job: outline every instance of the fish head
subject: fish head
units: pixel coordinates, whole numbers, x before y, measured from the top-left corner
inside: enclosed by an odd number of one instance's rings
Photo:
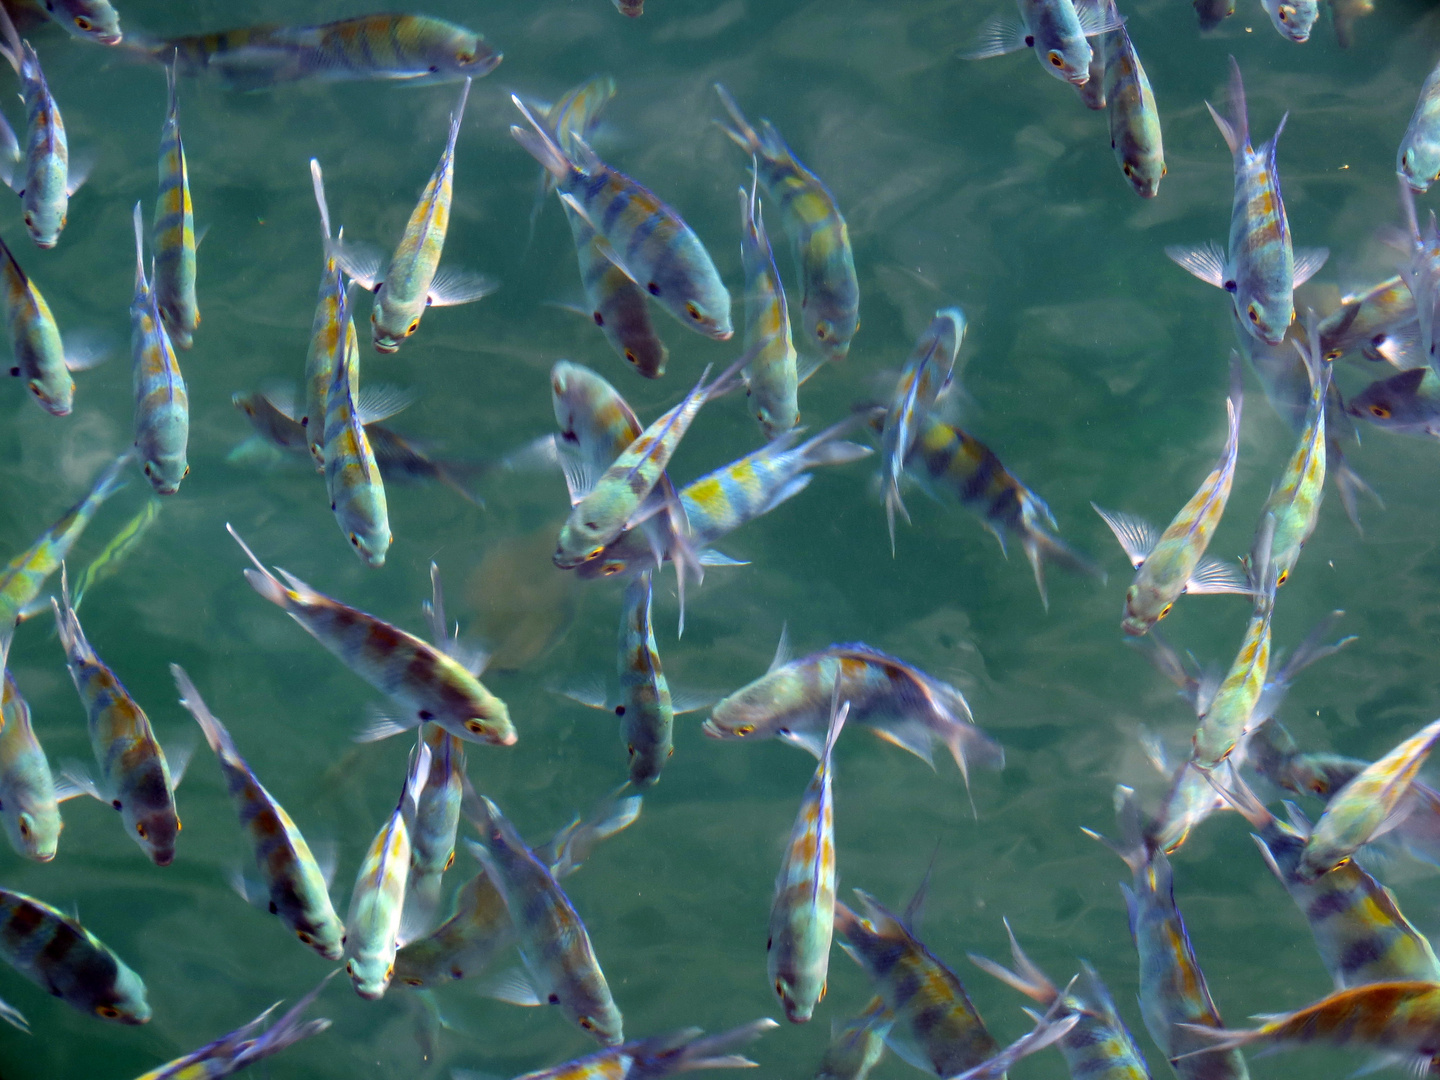
[[[772,722],[778,711],[776,697],[770,682],[771,676],[766,676],[737,691],[714,706],[710,715],[701,726],[707,736],[719,739],[763,738],[770,734]]]
[[[296,920],[295,934],[298,940],[327,960],[339,961],[344,956],[344,927],[333,914],[327,913],[330,917],[319,921],[303,917]]]
[[[67,167],[57,162],[50,170],[56,173],[55,180],[56,188],[62,192],[61,198],[48,200],[26,199],[24,205],[23,220],[32,242],[41,249],[51,249],[57,245],[60,234],[66,225],[68,209],[68,197],[64,195]]]
[[[352,548],[365,563],[372,568],[380,568],[384,565],[390,544],[393,542],[393,535],[388,527],[388,522],[382,520],[379,528],[362,525],[347,531],[347,538]]]
[[[1144,198],[1154,198],[1158,193],[1158,187],[1161,180],[1168,172],[1162,156],[1157,155],[1137,155],[1132,159],[1122,161],[1122,171],[1138,195]]]
[[[118,13],[107,0],[50,0],[45,7],[50,16],[72,35],[109,46],[120,44],[123,38]]]
[[[355,953],[346,963],[346,970],[358,995],[367,1000],[377,1000],[383,997],[388,987],[394,972],[393,959],[383,955],[373,955],[368,953]]]
[[[1093,57],[1093,51],[1082,33],[1061,35],[1044,49],[1038,41],[1034,45],[1036,54],[1045,70],[1057,78],[1076,86],[1084,86],[1089,80],[1090,65]]]
[[[61,417],[69,415],[72,410],[75,385],[73,378],[63,364],[47,365],[45,369],[28,379],[27,388],[41,408],[53,416]],[[18,375],[21,369],[17,367],[11,370]]]
[[[654,333],[625,333],[623,326],[615,335],[613,343],[618,353],[643,377],[657,379],[664,375],[668,361],[668,348]]]
[[[671,261],[655,268],[653,278],[645,282],[646,291],[652,296],[684,325],[714,340],[727,341],[733,336],[730,296],[708,254],[698,240],[693,238],[693,245],[682,244]]]
[[[773,950],[773,939],[768,947],[773,987],[789,1022],[797,1024],[809,1022],[815,1007],[825,997],[827,965],[820,965],[818,970],[804,970],[804,965],[794,965],[798,970],[780,971],[776,961],[779,954]]]
[[[592,1000],[578,1000],[567,1003],[567,1010],[574,1022],[603,1045],[609,1047],[618,1046],[623,1043],[623,1022],[621,1014],[607,991],[603,994],[594,995]],[[593,996],[587,994],[580,997],[589,998]]]
[[[1319,14],[1317,0],[1280,0],[1274,3],[1266,2],[1264,6],[1275,28],[1282,36],[1295,43],[1306,43]]]
[[[371,313],[372,343],[376,351],[386,354],[396,353],[402,342],[418,330],[421,314],[419,310],[413,312],[392,310],[390,306],[384,305],[382,298],[384,294],[382,285],[381,292],[377,294]]]
[[[574,567],[577,576],[584,580],[600,578],[620,578],[639,571],[642,567],[632,560],[620,541],[607,545],[601,556]],[[646,564],[653,567],[653,558]]]
[[[613,0],[614,5],[620,13],[632,18],[639,18],[643,13],[645,0]]]
[[[495,49],[480,35],[458,26],[452,26],[448,34],[438,34],[426,50],[426,58],[429,62],[429,74],[437,80],[442,77],[447,79],[468,77],[480,78],[492,71],[503,60],[503,53]]]
[[[1127,590],[1121,628],[1127,636],[1137,637],[1145,635],[1153,625],[1167,616],[1173,607],[1175,597],[1169,597],[1151,584],[1137,579]]]
[[[159,454],[146,460],[143,465],[143,472],[158,495],[170,495],[177,492],[181,483],[190,471],[183,447],[178,454]]]
[[[1425,395],[1421,388],[1431,376],[1428,368],[1417,368],[1372,383],[1346,403],[1346,411],[1349,415],[1362,418],[1378,426],[1399,430],[1419,428],[1440,423],[1440,401],[1432,395]]]
[[[830,360],[844,360],[848,354],[852,338],[859,328],[858,309],[857,304],[835,303],[836,297],[806,295],[802,300],[802,321],[806,340]]]
[[[193,346],[193,327],[188,326],[185,317],[175,304],[167,302],[159,305],[163,322],[174,347],[187,350]]]
[[[1418,193],[1426,193],[1433,182],[1440,180],[1440,140],[1429,136],[1430,128],[1413,133],[1402,145],[1396,169],[1412,190]]]
[[[1270,345],[1280,345],[1289,327],[1294,320],[1293,294],[1288,292],[1278,297],[1263,296],[1242,286],[1233,289],[1235,308],[1241,323],[1252,336]]]
[[[441,724],[452,734],[466,741],[494,745],[507,746],[514,745],[518,738],[504,701],[488,692],[476,682],[476,686],[463,693],[466,700],[452,720],[441,719]],[[428,720],[434,717],[421,713],[421,720]]]
[[[560,569],[571,569],[594,562],[602,556],[605,550],[605,542],[602,538],[601,523],[597,520],[586,520],[584,513],[575,515],[562,526],[553,560],[554,564]]]
[[[12,848],[24,857],[40,862],[50,862],[57,852],[58,840],[63,824],[52,797],[46,805],[18,791],[8,792],[5,799],[4,826]]]
[[[171,799],[164,799],[159,806],[142,808],[139,812],[132,812],[132,808],[140,804],[141,800],[133,800],[125,805],[123,814],[128,828],[140,846],[157,866],[168,866],[173,862],[176,837],[182,826]]]
[[[129,1025],[143,1025],[151,1019],[152,1011],[147,999],[146,987],[140,977],[117,958],[107,952],[106,959],[115,965],[114,978],[106,985],[101,985],[94,991],[90,1001],[91,1012],[99,1018]]]

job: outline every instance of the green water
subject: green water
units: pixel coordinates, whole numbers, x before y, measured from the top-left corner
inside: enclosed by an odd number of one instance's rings
[[[394,359],[364,351],[365,380],[412,386],[422,397],[394,426],[472,462],[495,460],[553,428],[546,372],[562,356],[610,376],[646,421],[676,402],[705,366],[738,354],[655,316],[673,355],[664,381],[633,378],[586,321],[546,303],[580,295],[569,231],[552,204],[526,247],[535,164],[509,137],[511,89],[550,98],[595,72],[618,78],[601,151],[686,215],[734,291],[741,283],[735,191],[749,164],[718,129],[720,79],[752,117],[768,116],[835,194],[851,226],[864,321],[849,358],[802,388],[802,420],[816,429],[882,389],[938,306],[965,308],[966,425],[1051,505],[1064,536],[1107,566],[1109,585],[1052,573],[1048,615],[1018,552],[1008,561],[968,512],[912,494],[893,560],[866,464],[820,471],[806,493],[721,545],[753,566],[711,572],[690,598],[686,637],[675,641],[673,575],[656,588],[660,649],[674,688],[726,693],[763,672],[784,622],[798,650],[863,639],[965,688],[979,723],[1006,747],[1007,769],[974,777],[975,821],[958,777],[855,730],[836,751],[839,879],[901,907],[940,842],[923,938],[956,969],[1002,1043],[1026,1029],[1018,996],[967,964],[966,950],[1004,957],[1003,914],[1040,965],[1063,980],[1084,956],[1097,965],[1160,1077],[1168,1074],[1135,1009],[1136,964],[1116,883],[1125,867],[1078,828],[1112,829],[1111,788],[1126,781],[1155,799],[1161,786],[1134,738],[1142,723],[1181,746],[1194,718],[1118,633],[1125,560],[1088,501],[1168,521],[1212,466],[1223,441],[1229,303],[1167,261],[1161,247],[1227,234],[1231,161],[1201,102],[1222,99],[1228,52],[1243,66],[1257,142],[1290,110],[1279,163],[1297,246],[1329,245],[1333,257],[1299,306],[1393,272],[1376,231],[1395,221],[1394,150],[1440,44],[1440,23],[1424,4],[1382,0],[1349,52],[1337,48],[1327,12],[1304,47],[1280,39],[1254,0],[1204,39],[1182,0],[1142,0],[1123,6],[1163,114],[1169,174],[1154,202],[1138,200],[1112,160],[1104,121],[1024,55],[971,64],[954,56],[1002,0],[652,0],[642,20],[624,20],[606,0],[431,0],[424,10],[481,29],[507,59],[474,89],[458,146],[454,215],[444,261],[494,274],[504,287],[477,305],[434,311]],[[224,879],[249,853],[213,758],[177,701],[166,665],[184,664],[262,780],[310,837],[338,847],[335,901],[342,915],[362,851],[393,806],[410,742],[351,743],[374,694],[243,581],[229,520],[260,554],[330,594],[419,633],[430,559],[442,567],[454,616],[505,657],[486,682],[507,701],[521,738],[513,749],[472,748],[469,775],[536,842],[624,779],[624,754],[613,720],[556,697],[546,685],[613,673],[619,587],[567,588],[548,556],[567,504],[560,476],[499,472],[482,480],[483,510],[438,487],[390,487],[394,545],[381,572],[347,554],[317,477],[301,464],[265,470],[225,462],[248,428],[229,395],[301,374],[321,263],[307,159],[323,162],[333,218],[350,236],[392,246],[438,156],[457,88],[354,83],[237,96],[203,80],[182,84],[182,118],[201,245],[197,344],[181,360],[192,398],[191,473],[122,575],[96,588],[81,610],[88,636],[148,711],[163,742],[200,744],[177,801],[185,826],[172,867],[153,867],[99,802],[67,803],[59,858],[43,866],[0,851],[3,884],[72,910],[146,979],[155,1019],[142,1029],[104,1025],[0,968],[0,994],[29,1016],[32,1037],[0,1026],[3,1080],[129,1078],[231,1030],[280,997],[294,1000],[328,970],[271,916],[243,904]],[[713,743],[690,715],[677,722],[676,752],[638,821],[567,882],[633,1038],[694,1024],[715,1031],[779,1011],[765,978],[765,927],[777,863],[813,761],[785,745]],[[130,206],[152,204],[165,83],[160,69],[45,30],[34,35],[75,147],[98,155],[57,250],[35,251],[10,206],[0,228],[66,328],[91,327],[116,343],[111,363],[81,377],[73,416],[51,419],[8,386],[0,445],[0,552],[22,550],[131,438],[128,307],[133,271]],[[1281,715],[1301,744],[1375,757],[1440,712],[1433,673],[1440,614],[1436,447],[1368,429],[1350,461],[1383,497],[1356,534],[1333,494],[1275,615],[1275,643],[1289,647],[1333,607],[1360,641],[1302,676]],[[1228,1021],[1303,1006],[1330,990],[1302,917],[1266,870],[1235,814],[1210,820],[1175,858],[1177,894],[1218,1005]],[[335,1026],[266,1065],[270,1078],[421,1077],[467,1066],[500,1078],[558,1063],[594,1047],[553,1009],[521,1010],[448,986],[438,1058],[422,1062],[405,989],[368,1004],[337,979],[315,1009]],[[84,719],[46,618],[19,631],[11,661],[52,761],[91,760]],[[1294,442],[1249,375],[1235,492],[1211,551],[1238,555]],[[124,27],[178,34],[268,20],[310,24],[367,11],[365,3],[125,1]],[[777,1030],[752,1048],[764,1076],[811,1076],[830,1031],[870,997],[865,977],[836,949],[827,998],[809,1026]],[[759,445],[756,425],[734,399],[705,409],[673,462],[683,483]],[[1240,598],[1186,598],[1165,625],[1171,640],[1206,662],[1229,662],[1249,610]],[[1421,930],[1440,930],[1433,875],[1399,862],[1385,876]],[[1256,1077],[1342,1077],[1361,1060],[1309,1053],[1254,1062]],[[140,478],[104,508],[74,556],[83,563],[149,497]],[[1053,1050],[1016,1067],[1015,1078],[1065,1076]],[[1378,374],[1347,360],[1336,378],[1352,393]],[[449,889],[476,871],[462,850]],[[892,1055],[875,1076],[914,1075]]]

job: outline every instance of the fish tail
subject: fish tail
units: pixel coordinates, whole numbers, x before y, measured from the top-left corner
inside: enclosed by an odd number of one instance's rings
[[[123,473],[134,459],[134,448],[131,447],[117,457],[99,476],[87,500],[93,504],[98,504],[106,500],[126,485],[127,481]]]
[[[1327,471],[1336,487],[1348,517],[1359,534],[1363,535],[1363,529],[1359,518],[1358,503],[1360,494],[1369,495],[1383,510],[1384,504],[1378,495],[1350,466],[1336,440],[1330,438],[1328,448]]]
[[[1138,797],[1134,790],[1124,785],[1117,785],[1116,791],[1117,809],[1117,820],[1120,830],[1120,840],[1112,840],[1092,830],[1082,827],[1081,831],[1109,848],[1123,860],[1133,873],[1138,873],[1149,863],[1150,847],[1143,835]]]
[[[1058,990],[1041,969],[1030,960],[1020,947],[1007,920],[1003,919],[1010,943],[1015,970],[1008,969],[985,957],[975,953],[966,954],[970,960],[984,971],[1043,1005],[1050,1005],[1059,995]]]
[[[1246,97],[1239,65],[1232,54],[1230,58],[1230,74],[1227,97],[1230,116],[1228,122],[1223,120],[1210,109],[1233,155],[1249,144],[1248,115]]]
[[[312,158],[310,162],[310,170],[312,178],[312,184],[320,215],[323,237],[328,255],[332,234],[327,202],[324,189],[322,172],[318,159]]]
[[[451,122],[447,141],[446,156],[453,158],[454,150],[472,83],[472,77],[466,77],[458,103],[454,112],[451,116]]]
[[[753,155],[758,155],[761,151],[760,139],[756,132],[746,119],[732,96],[724,86],[717,82],[714,87],[734,126],[733,128],[727,126],[722,122],[716,121],[717,125],[738,145]]]
[[[1036,527],[1029,529],[1020,543],[1033,569],[1035,578],[1043,603],[1048,611],[1048,602],[1044,574],[1045,563],[1050,562],[1104,581],[1107,577],[1105,571],[1092,561],[1078,553],[1048,531]]]
[[[276,1053],[295,1043],[324,1031],[331,1025],[331,1020],[322,1018],[301,1023],[298,1019],[340,969],[336,969],[328,974],[310,991],[237,1057],[236,1064],[240,1067]]]
[[[534,116],[518,95],[512,95],[511,100],[534,130],[527,131],[516,125],[511,126],[511,134],[558,182],[566,179],[578,167],[558,144],[553,133]]]
[[[847,441],[839,441],[841,436],[848,433],[867,419],[861,415],[854,415],[820,432],[797,447],[794,452],[805,469],[831,464],[842,464],[865,457],[873,452],[871,448]]]
[[[17,30],[8,12],[0,4],[0,32],[5,40],[4,44],[0,44],[0,53],[12,66],[19,75],[22,71],[23,57],[23,46]]]
[[[286,588],[259,560],[231,525],[227,521],[226,528],[254,565],[254,569],[246,568],[243,572],[246,579],[258,593],[278,606],[288,611],[292,609],[299,598],[296,592]]]
[[[1253,828],[1263,829],[1275,819],[1237,771],[1226,761],[1224,765],[1227,775],[1222,779],[1219,768],[1212,770],[1201,770],[1203,776],[1220,797],[1232,808],[1241,814]]]
[[[694,1039],[680,1051],[676,1058],[667,1062],[667,1069],[675,1072],[715,1068],[737,1068],[754,1067],[755,1063],[739,1055],[723,1054],[719,1052],[751,1042],[778,1026],[777,1022],[769,1018],[764,1018],[716,1035]]]
[[[137,294],[149,293],[149,286],[146,277],[143,256],[143,226],[141,202],[137,200],[134,207],[133,216],[136,244],[136,276],[135,281]]]
[[[1172,1063],[1207,1053],[1227,1051],[1241,1047],[1263,1036],[1263,1030],[1233,1030],[1214,1027],[1202,1024],[1181,1023],[1176,1025],[1198,1041],[1209,1043],[1211,1045],[1171,1058]]]
[[[71,663],[99,663],[98,658],[86,637],[76,615],[71,601],[66,564],[61,562],[61,593],[58,600],[52,596],[51,602],[55,615],[57,632],[68,659]]]
[[[178,116],[178,94],[177,83],[179,51],[177,47],[172,50],[171,63],[166,66],[167,90],[167,126],[175,122]]]
[[[179,664],[171,663],[170,669],[180,695],[179,702],[191,715],[200,727],[212,751],[223,761],[235,761],[239,756],[229,732],[218,718],[211,712],[186,672]]]

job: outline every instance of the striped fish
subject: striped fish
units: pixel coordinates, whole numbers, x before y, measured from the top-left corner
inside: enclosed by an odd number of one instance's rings
[[[154,285],[159,312],[173,343],[181,349],[191,348],[200,317],[195,294],[196,268],[196,241],[188,172],[178,118],[177,63],[167,67],[168,109],[161,136],[159,166],[159,191],[153,225]]]
[[[357,876],[346,921],[343,942],[347,957],[346,970],[358,994],[369,1001],[382,998],[393,976],[412,855],[409,825],[430,769],[430,749],[423,739],[418,745],[395,810],[371,843]]]
[[[1231,385],[1227,405],[1230,433],[1217,466],[1158,538],[1151,524],[1137,517],[1092,506],[1110,528],[1138,573],[1127,590],[1121,628],[1129,636],[1140,636],[1168,615],[1181,594],[1248,593],[1251,589],[1234,566],[1204,554],[1228,502],[1238,454],[1239,425],[1244,402],[1238,353],[1232,352],[1230,374]]]
[[[1402,176],[1397,179],[1401,207],[1408,233],[1408,260],[1400,266],[1401,276],[1414,300],[1419,333],[1418,361],[1440,371],[1440,226],[1433,211],[1429,215],[1423,230],[1417,215],[1413,193],[1407,180]]]
[[[393,537],[390,527],[384,484],[358,410],[359,378],[359,356],[358,343],[352,352],[348,333],[343,340],[337,334],[331,367],[332,375],[325,399],[324,438],[324,473],[330,506],[341,531],[360,558],[374,569],[383,566]],[[349,292],[337,275],[337,325],[348,326],[350,319]]]
[[[258,593],[281,608],[355,673],[402,708],[400,716],[379,720],[361,734],[364,741],[389,737],[433,720],[452,734],[467,741],[511,746],[517,739],[505,703],[490,693],[466,667],[447,653],[394,626],[319,593],[282,569],[288,588],[266,569],[227,523],[230,532],[255,567],[244,571],[247,580]]]
[[[1436,180],[1440,180],[1440,63],[1422,83],[1415,108],[1400,144],[1397,155],[1397,171],[1415,192],[1425,193]]]
[[[135,48],[168,65],[176,55],[183,74],[213,73],[233,89],[258,90],[300,80],[331,81],[382,79],[403,81],[416,85],[482,77],[492,71],[504,57],[480,35],[462,26],[427,16],[387,12],[350,18],[312,27],[263,25],[162,40],[147,40],[131,34]]]
[[[324,469],[324,423],[328,390],[332,379],[340,332],[339,306],[344,292],[344,287],[335,257],[322,173],[317,159],[310,160],[312,184],[320,215],[325,260],[306,358],[304,382],[304,406],[298,422],[305,429],[311,453],[320,469]],[[358,339],[352,317],[344,324],[347,337],[345,356],[353,348],[358,356]]]
[[[1232,116],[1227,122],[1207,101],[1207,107],[1232,153],[1235,171],[1234,198],[1227,256],[1212,243],[1193,248],[1167,246],[1165,254],[1197,278],[1231,293],[1234,309],[1246,331],[1263,341],[1278,345],[1294,318],[1293,289],[1309,280],[1328,259],[1328,249],[1305,249],[1294,253],[1280,189],[1276,152],[1285,117],[1270,140],[1258,153],[1250,144],[1245,94],[1238,64],[1232,56],[1229,95]]]
[[[1261,0],[1261,5],[1282,37],[1295,43],[1306,43],[1312,29],[1319,16],[1319,7],[1318,0]]]
[[[5,40],[0,46],[0,53],[11,65],[20,79],[27,117],[27,127],[23,157],[23,179],[8,172],[0,177],[21,195],[24,221],[32,241],[41,248],[54,248],[66,223],[69,198],[85,179],[84,170],[71,168],[65,129],[58,107],[50,92],[36,52],[27,42],[22,42],[8,13],[0,6],[0,28]],[[0,167],[10,168],[11,162],[0,161]]]
[[[771,909],[767,945],[767,973],[790,1023],[806,1023],[826,994],[830,948],[835,921],[836,883],[832,754],[850,707],[838,700],[838,681],[828,730],[820,762],[806,790],[782,860]]]
[[[1307,348],[1300,349],[1311,381],[1311,400],[1297,445],[1277,485],[1262,509],[1262,520],[1273,515],[1274,529],[1268,557],[1275,572],[1277,586],[1287,582],[1305,544],[1314,532],[1323,496],[1326,471],[1326,416],[1332,368],[1320,355],[1320,337],[1311,311]]]
[[[174,774],[153,732],[147,715],[91,647],[74,612],[63,572],[61,598],[51,600],[55,612],[57,631],[66,654],[67,666],[87,714],[91,745],[100,770],[99,783],[77,775],[69,778],[91,795],[120,811],[126,831],[157,866],[167,866],[173,861],[175,840],[181,828],[173,793],[184,770],[179,760]]]
[[[1105,579],[1105,574],[1087,558],[1074,551],[1056,535],[1057,525],[1048,505],[1006,468],[990,448],[963,430],[932,416],[921,426],[906,461],[910,475],[938,496],[956,498],[976,515],[1006,551],[1006,534],[1017,538],[1032,568],[1043,605],[1048,609],[1048,593],[1045,580],[1045,564],[1052,561],[1071,570]]]
[[[606,1047],[623,1044],[622,1019],[594,953],[583,922],[542,860],[525,845],[512,825],[490,799],[469,796],[465,812],[480,835],[480,842],[467,842],[502,896],[516,933],[527,985],[509,999],[518,1004],[556,1003],[570,1019]]]
[[[720,1052],[755,1039],[779,1025],[765,1018],[714,1036],[704,1036],[699,1028],[691,1028],[604,1049],[552,1068],[525,1074],[515,1080],[655,1080],[678,1073],[699,1070],[758,1067],[756,1063],[739,1055]],[[455,1080],[479,1080],[479,1075],[463,1070],[454,1070]]]
[[[1354,291],[1341,297],[1341,306],[1321,320],[1318,330],[1324,360],[1334,361],[1352,351],[1359,351],[1367,360],[1387,362],[1402,369],[1426,363],[1418,354],[1413,363],[1409,362],[1409,352],[1419,346],[1415,339],[1418,332],[1416,302],[1402,276],[1395,275],[1371,287]]]
[[[765,228],[758,193],[758,158],[750,191],[739,189],[742,227],[741,252],[746,279],[745,300],[745,346],[756,353],[746,372],[746,385],[751,407],[767,439],[774,439],[795,427],[799,419],[797,395],[799,377],[786,297]]]
[[[750,126],[729,92],[717,83],[715,88],[734,126],[721,128],[756,161],[759,179],[780,209],[782,224],[788,234],[802,284],[801,303],[803,339],[828,359],[844,359],[859,325],[859,288],[847,226],[831,193],[817,176],[798,160],[771,123],[762,119],[760,133]]]
[[[1150,83],[1126,28],[1122,25],[1102,36],[1105,60],[1104,83],[1112,148],[1123,173],[1141,197],[1152,198],[1157,194],[1160,181],[1167,174],[1159,115]]]
[[[147,1023],[152,1018],[143,980],[113,952],[73,918],[40,901],[13,890],[0,888],[0,958],[52,995],[84,1013],[108,1020],[134,1025]]]
[[[143,239],[141,207],[138,201],[133,208],[137,258],[135,292],[131,304],[133,384],[135,401],[135,449],[153,489],[160,495],[174,494],[190,471],[187,454],[189,427],[189,407],[188,394],[170,338],[161,319],[156,296],[146,279],[143,258]]]
[[[864,919],[841,901],[836,900],[834,931],[841,939],[841,947],[865,972],[895,1018],[886,1041],[908,1064],[944,1079],[987,1061],[1000,1049],[975,1010],[958,976],[933,955],[902,921],[860,889],[855,891],[864,911]]]
[[[557,141],[568,149],[572,145],[571,136],[576,135],[589,142],[600,114],[614,97],[617,91],[615,80],[608,76],[595,76],[572,88],[552,104],[526,98],[526,103],[533,113],[544,120],[548,128],[556,133]],[[548,170],[541,167],[531,214],[531,232],[547,198],[555,189],[554,179]]]
[[[65,354],[65,347],[51,311],[40,292],[21,268],[7,246],[0,239],[0,285],[3,289],[5,323],[13,356],[10,375],[25,379],[27,388],[39,406],[53,416],[68,416],[72,410],[75,385],[70,372],[94,365],[97,359]]]
[[[464,743],[438,725],[430,724],[421,728],[421,738],[430,749],[430,768],[425,784],[418,794],[410,827],[411,849],[411,868],[406,900],[408,908],[405,914],[407,929],[430,930],[440,901],[443,874],[453,866],[465,764]]]
[[[253,848],[255,859],[267,888],[269,910],[294,932],[300,942],[331,961],[343,957],[344,928],[330,903],[326,878],[300,831],[285,810],[263,786],[237,750],[227,729],[210,711],[184,670],[177,664],[170,665],[183,706],[198,723],[218,760],[229,792]]]
[[[893,1017],[887,1007],[883,996],[876,996],[857,1017],[835,1028],[822,1060],[814,1076],[814,1080],[866,1080],[884,1055],[885,1039],[893,1023]]]
[[[551,173],[562,201],[592,225],[603,244],[604,252],[626,275],[687,327],[721,342],[733,336],[729,295],[703,244],[678,214],[637,182],[603,163],[585,143],[572,134],[573,156],[516,95],[511,98],[533,130],[512,126],[511,135]]]
[[[382,273],[378,257],[337,241],[331,246],[339,266],[375,295],[371,316],[373,344],[377,352],[395,353],[402,342],[418,331],[420,320],[427,307],[470,303],[494,291],[496,284],[481,275],[454,269],[438,270],[448,228],[453,187],[455,146],[472,81],[467,76],[456,110],[452,113],[446,147],[411,216],[400,241]]]
[[[0,705],[3,715],[0,731],[0,817],[12,849],[23,857],[47,863],[54,858],[63,824],[58,807],[56,787],[47,757],[33,730],[30,709],[10,671],[6,668]]]
[[[149,530],[158,518],[162,504],[158,499],[148,499],[143,508],[121,527],[101,551],[84,569],[78,578],[73,591],[73,607],[78,611],[84,596],[91,588],[115,576],[138,548]]]
[[[615,710],[621,715],[621,736],[627,751],[629,780],[638,789],[657,783],[661,772],[673,752],[673,722],[675,711],[656,645],[651,617],[652,595],[651,576],[649,571],[637,575],[628,583],[623,597],[619,635],[618,668],[623,701]]]
[[[1091,0],[1015,0],[1020,16],[996,15],[983,26],[974,47],[961,55],[968,59],[982,59],[1031,48],[1043,69],[1053,76],[1076,86],[1088,83],[1092,51],[1086,39],[1114,29],[1121,21],[1110,5]]]
[[[900,481],[906,459],[920,434],[938,397],[951,384],[956,356],[963,339],[967,323],[963,312],[956,308],[941,309],[918,340],[902,370],[881,428],[881,476],[893,558],[895,551],[895,512],[897,508],[910,521],[900,495]]]
[[[971,953],[968,958],[983,970],[1030,997],[1047,1010],[1054,1009],[1058,1003],[1063,1011],[1078,1017],[1075,1026],[1058,1041],[1058,1047],[1065,1059],[1073,1080],[1151,1080],[1143,1055],[1116,1008],[1107,989],[1091,966],[1083,961],[1085,984],[1082,992],[1060,991],[1021,949],[1007,921],[1005,925],[1010,941],[1014,971],[981,956]]]

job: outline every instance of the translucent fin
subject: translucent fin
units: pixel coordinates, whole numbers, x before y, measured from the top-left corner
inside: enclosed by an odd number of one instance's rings
[[[1138,569],[1154,548],[1159,538],[1153,526],[1143,519],[1123,512],[1105,510],[1092,502],[1092,507],[1110,528],[1133,566]]]
[[[452,268],[445,268],[438,271],[433,279],[426,299],[431,306],[455,306],[476,301],[497,290],[500,284],[480,273]]]
[[[1242,570],[1237,564],[1207,555],[1201,559],[1194,572],[1186,585],[1185,591],[1190,594],[1214,594],[1227,593],[1250,594],[1251,589]]]
[[[1308,281],[1324,266],[1330,253],[1328,248],[1307,248],[1294,250],[1294,261],[1293,282],[1295,289]]]
[[[1113,3],[1097,3],[1092,0],[1077,0],[1074,6],[1082,32],[1087,38],[1116,30],[1125,25],[1125,18],[1119,15]]]
[[[1165,247],[1165,254],[1173,261],[1199,279],[1218,288],[1225,289],[1225,253],[1213,242],[1208,242],[1195,247],[1173,245]],[[1216,116],[1216,121],[1223,124],[1223,120]]]
[[[390,385],[375,384],[367,386],[361,390],[357,398],[356,409],[357,418],[362,425],[368,425],[388,418],[402,411],[415,402],[418,396],[415,391]]]
[[[965,59],[973,60],[984,59],[1019,51],[1026,48],[1027,29],[1021,20],[1012,13],[1004,13],[992,17],[982,26],[972,47],[960,54]]]
[[[368,291],[374,292],[382,282],[380,275],[384,260],[383,254],[379,249],[367,244],[351,241],[342,241],[338,239],[330,244],[330,253],[346,274],[361,285]]]
[[[772,672],[789,663],[792,657],[788,636],[788,622],[783,624],[775,652],[766,673]]]
[[[30,1034],[30,1027],[28,1021],[19,1010],[0,999],[0,1019],[10,1024],[26,1034]]]
[[[480,993],[484,996],[522,1007],[537,1007],[543,1003],[528,974],[523,968],[510,968],[483,981],[478,988]]]
[[[366,725],[359,729],[354,737],[354,741],[364,743],[379,741],[410,731],[417,725],[418,721],[413,723],[403,719],[394,717],[382,712],[378,706],[370,706],[371,718]]]

